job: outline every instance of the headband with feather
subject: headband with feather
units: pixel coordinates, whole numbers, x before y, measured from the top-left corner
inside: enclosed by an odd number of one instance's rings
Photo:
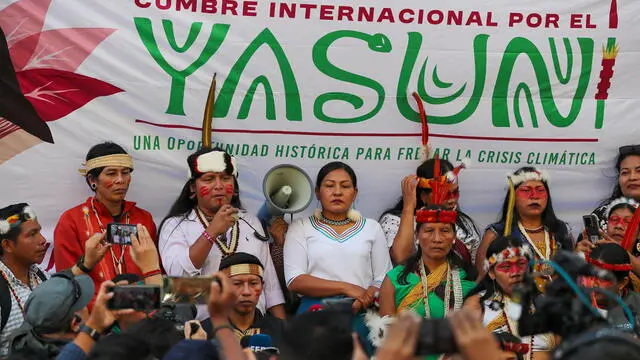
[[[440,159],[437,153],[434,157],[434,174],[432,179],[419,178],[418,183],[418,188],[430,189],[432,194],[431,203],[435,205],[442,205],[448,197],[453,188],[457,183],[458,175],[462,169],[468,166],[469,160],[465,158],[461,164],[444,174],[441,174]],[[457,216],[457,212],[453,210],[435,210],[421,209],[416,212],[416,221],[420,223],[442,222],[445,223],[455,223]],[[429,147],[429,131],[427,117],[422,100],[415,91],[412,95],[416,101],[421,124],[421,140],[424,160],[428,159],[430,154]]]

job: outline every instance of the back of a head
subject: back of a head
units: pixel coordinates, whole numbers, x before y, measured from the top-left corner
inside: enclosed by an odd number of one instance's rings
[[[86,360],[150,360],[155,358],[148,343],[143,340],[147,337],[143,334],[123,334],[112,334],[100,339],[95,345],[88,355]]]
[[[611,360],[640,360],[640,343],[636,340],[629,339],[625,340],[615,337],[608,338],[597,339],[577,345],[573,351],[566,352],[561,356],[554,356],[553,360],[600,360],[604,359]]]
[[[346,312],[324,311],[316,311],[302,314],[293,319],[285,328],[283,343],[280,347],[281,353],[278,360],[324,360],[328,359],[337,360],[348,360],[352,358],[353,348],[352,331],[353,316]]]
[[[631,263],[629,255],[627,251],[619,245],[614,243],[602,243],[595,246],[592,250],[589,255],[591,259],[596,260],[605,264],[614,265],[626,265]],[[628,271],[620,271],[610,270],[619,282],[630,275]]]
[[[185,338],[176,331],[175,324],[170,320],[159,318],[149,318],[142,320],[128,328],[124,333],[136,336],[142,336],[144,340],[150,348],[151,353],[158,358],[162,358],[169,350],[173,346]]]

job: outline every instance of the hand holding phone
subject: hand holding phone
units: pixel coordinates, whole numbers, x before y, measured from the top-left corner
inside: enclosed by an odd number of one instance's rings
[[[161,287],[157,286],[143,285],[122,285],[113,287],[108,291],[113,293],[113,297],[108,301],[107,306],[108,308],[113,310],[120,309],[132,309],[142,311],[148,311],[160,309],[161,305]]]
[[[107,232],[106,241],[111,244],[118,245],[132,245],[131,235],[138,236],[137,226],[133,224],[115,223],[111,223],[107,225]]]
[[[588,240],[594,243],[600,240],[600,228],[598,225],[598,219],[595,214],[583,215],[583,220]]]

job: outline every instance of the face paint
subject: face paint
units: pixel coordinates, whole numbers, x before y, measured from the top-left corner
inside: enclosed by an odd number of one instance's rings
[[[199,188],[199,193],[201,197],[204,197],[210,194],[211,191],[209,187],[205,186],[203,186]]]
[[[631,223],[632,217],[623,217],[625,218],[615,215],[610,217],[609,216],[608,223],[611,225],[615,227],[616,226],[626,227]]]
[[[516,195],[521,198],[528,199],[533,199],[531,198],[540,199],[547,198],[547,192],[545,186],[540,186],[533,188],[526,186],[520,187],[516,190]]]
[[[108,189],[112,188],[114,184],[114,182],[112,181],[108,181],[105,183],[105,187]]]
[[[458,199],[460,194],[459,191],[459,189],[455,189],[453,190],[448,192],[445,200]]]
[[[523,273],[527,270],[528,264],[527,259],[520,259],[516,261],[504,261],[500,263],[495,266],[495,270],[502,273],[509,274],[518,274]]]
[[[235,187],[231,184],[227,184],[226,186],[225,184],[225,190],[226,194],[233,194],[234,190],[233,187]]]

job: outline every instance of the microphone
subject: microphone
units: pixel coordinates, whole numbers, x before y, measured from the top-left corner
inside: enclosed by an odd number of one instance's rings
[[[270,354],[278,354],[279,352],[278,348],[274,347],[273,345],[271,336],[264,334],[257,334],[245,336],[241,339],[240,343],[243,348],[248,348],[252,351],[256,353],[263,352]]]

